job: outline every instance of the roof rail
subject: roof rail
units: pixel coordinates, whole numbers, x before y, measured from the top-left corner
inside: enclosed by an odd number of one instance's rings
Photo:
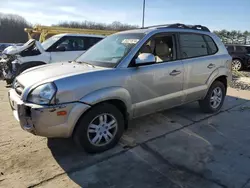
[[[200,25],[188,25],[177,23],[175,24],[170,24],[156,25],[145,27],[141,29],[155,28],[159,29],[160,28],[177,28],[186,29],[190,29],[204,31],[210,32],[210,31],[207,27]]]

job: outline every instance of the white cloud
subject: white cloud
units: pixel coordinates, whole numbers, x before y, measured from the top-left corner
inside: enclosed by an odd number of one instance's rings
[[[67,12],[71,13],[76,11],[76,7],[70,6],[59,6],[58,9],[64,11],[62,12]]]
[[[48,25],[55,24],[62,21],[86,21],[84,20],[90,21],[106,23],[111,23],[114,21],[119,21],[125,23],[138,24],[134,18],[139,18],[136,16],[137,12],[130,11],[129,13],[122,11],[114,9],[110,10],[103,9],[100,7],[90,6],[82,1],[80,2],[76,0],[71,0],[70,5],[68,1],[50,0],[44,0],[39,2],[35,2],[30,0],[26,0],[26,2],[16,0],[12,1],[8,1],[0,7],[0,12],[5,13],[17,14],[25,18],[29,22],[33,24],[39,24]],[[139,21],[141,19],[136,19]]]

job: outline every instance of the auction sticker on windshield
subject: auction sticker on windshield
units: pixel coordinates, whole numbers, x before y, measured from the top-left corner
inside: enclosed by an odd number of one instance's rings
[[[123,42],[121,43],[131,44],[135,44],[140,40],[138,39],[125,39],[121,41]]]

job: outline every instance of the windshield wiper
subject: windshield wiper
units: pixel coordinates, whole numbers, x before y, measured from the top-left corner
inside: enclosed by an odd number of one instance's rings
[[[94,69],[95,66],[89,63],[85,62],[77,61],[73,61],[80,64],[84,63],[83,64],[91,65]]]

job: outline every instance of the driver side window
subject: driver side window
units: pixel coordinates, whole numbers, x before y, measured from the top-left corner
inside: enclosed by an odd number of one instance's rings
[[[85,50],[85,46],[84,39],[79,37],[66,37],[65,39],[60,42],[55,46],[53,51],[80,51]]]
[[[172,61],[176,59],[176,55],[174,41],[174,35],[171,35],[167,34],[165,35],[155,36],[150,39],[147,43],[145,43],[139,51],[139,54],[144,53],[150,53],[154,55],[156,63],[160,63]]]

